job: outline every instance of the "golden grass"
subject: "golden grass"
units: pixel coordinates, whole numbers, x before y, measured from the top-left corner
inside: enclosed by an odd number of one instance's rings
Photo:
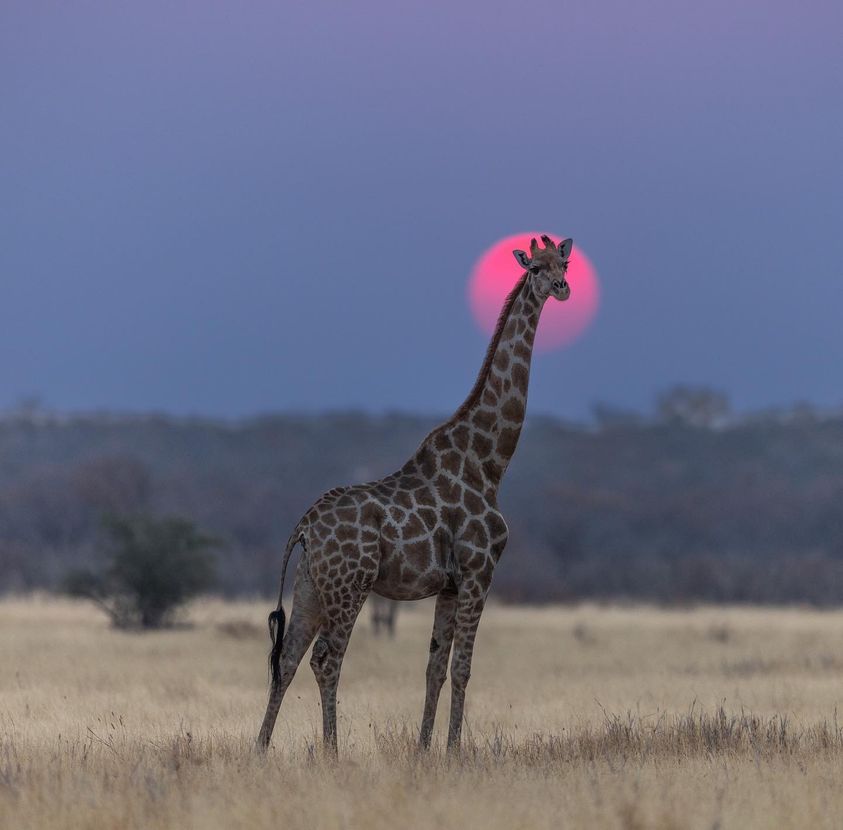
[[[287,695],[270,753],[262,759],[251,750],[266,698],[266,604],[205,601],[190,609],[191,627],[143,635],[113,631],[95,609],[82,604],[35,598],[0,602],[0,828],[444,828],[618,827],[697,828],[839,827],[843,813],[843,735],[835,714],[843,692],[843,613],[804,610],[607,608],[521,609],[491,607],[481,625],[468,697],[463,753],[450,759],[442,749],[448,694],[442,693],[435,746],[428,756],[415,753],[432,611],[428,602],[402,609],[395,641],[373,639],[365,612],[349,648],[340,689],[340,761],[320,753],[318,694],[306,660]]]

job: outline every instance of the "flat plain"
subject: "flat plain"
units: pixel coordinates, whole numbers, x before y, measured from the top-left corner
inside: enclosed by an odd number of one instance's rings
[[[339,698],[340,758],[325,757],[320,746],[321,717],[316,686],[306,659],[285,700],[270,752],[263,758],[251,750],[267,696],[265,603],[206,600],[189,607],[182,627],[151,633],[115,632],[93,606],[43,597],[0,600],[0,828],[444,828],[826,828],[843,826],[843,735],[837,714],[843,695],[843,612],[804,609],[720,608],[659,609],[639,606],[489,607],[480,627],[468,695],[463,750],[454,758],[443,751],[449,688],[443,689],[433,750],[417,754],[415,742],[422,706],[432,607],[428,602],[403,606],[394,640],[374,638],[364,608],[345,660]]]

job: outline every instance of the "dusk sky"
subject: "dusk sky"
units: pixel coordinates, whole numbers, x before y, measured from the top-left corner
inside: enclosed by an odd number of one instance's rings
[[[473,262],[499,238],[529,229],[574,237],[599,272],[602,302],[592,327],[572,346],[535,357],[530,394],[531,412],[582,418],[596,400],[648,410],[656,393],[676,382],[711,385],[728,393],[738,410],[809,401],[824,407],[843,404],[843,4],[836,2],[613,2],[425,3],[4,2],[0,20],[0,409],[34,394],[61,410],[105,409],[239,416],[263,412],[353,408],[447,413],[460,403],[472,385],[488,342],[471,317],[465,294]]]

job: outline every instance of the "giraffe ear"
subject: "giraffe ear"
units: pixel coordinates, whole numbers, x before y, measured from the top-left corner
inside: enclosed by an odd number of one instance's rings
[[[530,268],[531,260],[527,253],[522,250],[516,250],[513,250],[513,254],[518,263],[526,270]]]
[[[572,248],[573,244],[573,240],[569,238],[564,240],[559,244],[558,248],[560,255],[563,260],[567,260],[569,258]]]

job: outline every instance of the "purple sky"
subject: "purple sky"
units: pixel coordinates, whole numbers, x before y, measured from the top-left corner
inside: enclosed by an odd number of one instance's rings
[[[619,2],[419,3],[2,2],[0,21],[0,408],[34,393],[56,408],[154,409],[233,416],[266,410],[353,407],[445,412],[457,406],[472,384],[486,345],[464,301],[468,271],[479,254],[500,236],[532,228],[573,236],[594,262],[602,280],[603,304],[593,327],[575,346],[535,359],[531,411],[581,417],[597,399],[643,409],[672,382],[705,383],[726,390],[740,409],[809,399],[823,405],[843,404],[843,4],[836,2]]]

